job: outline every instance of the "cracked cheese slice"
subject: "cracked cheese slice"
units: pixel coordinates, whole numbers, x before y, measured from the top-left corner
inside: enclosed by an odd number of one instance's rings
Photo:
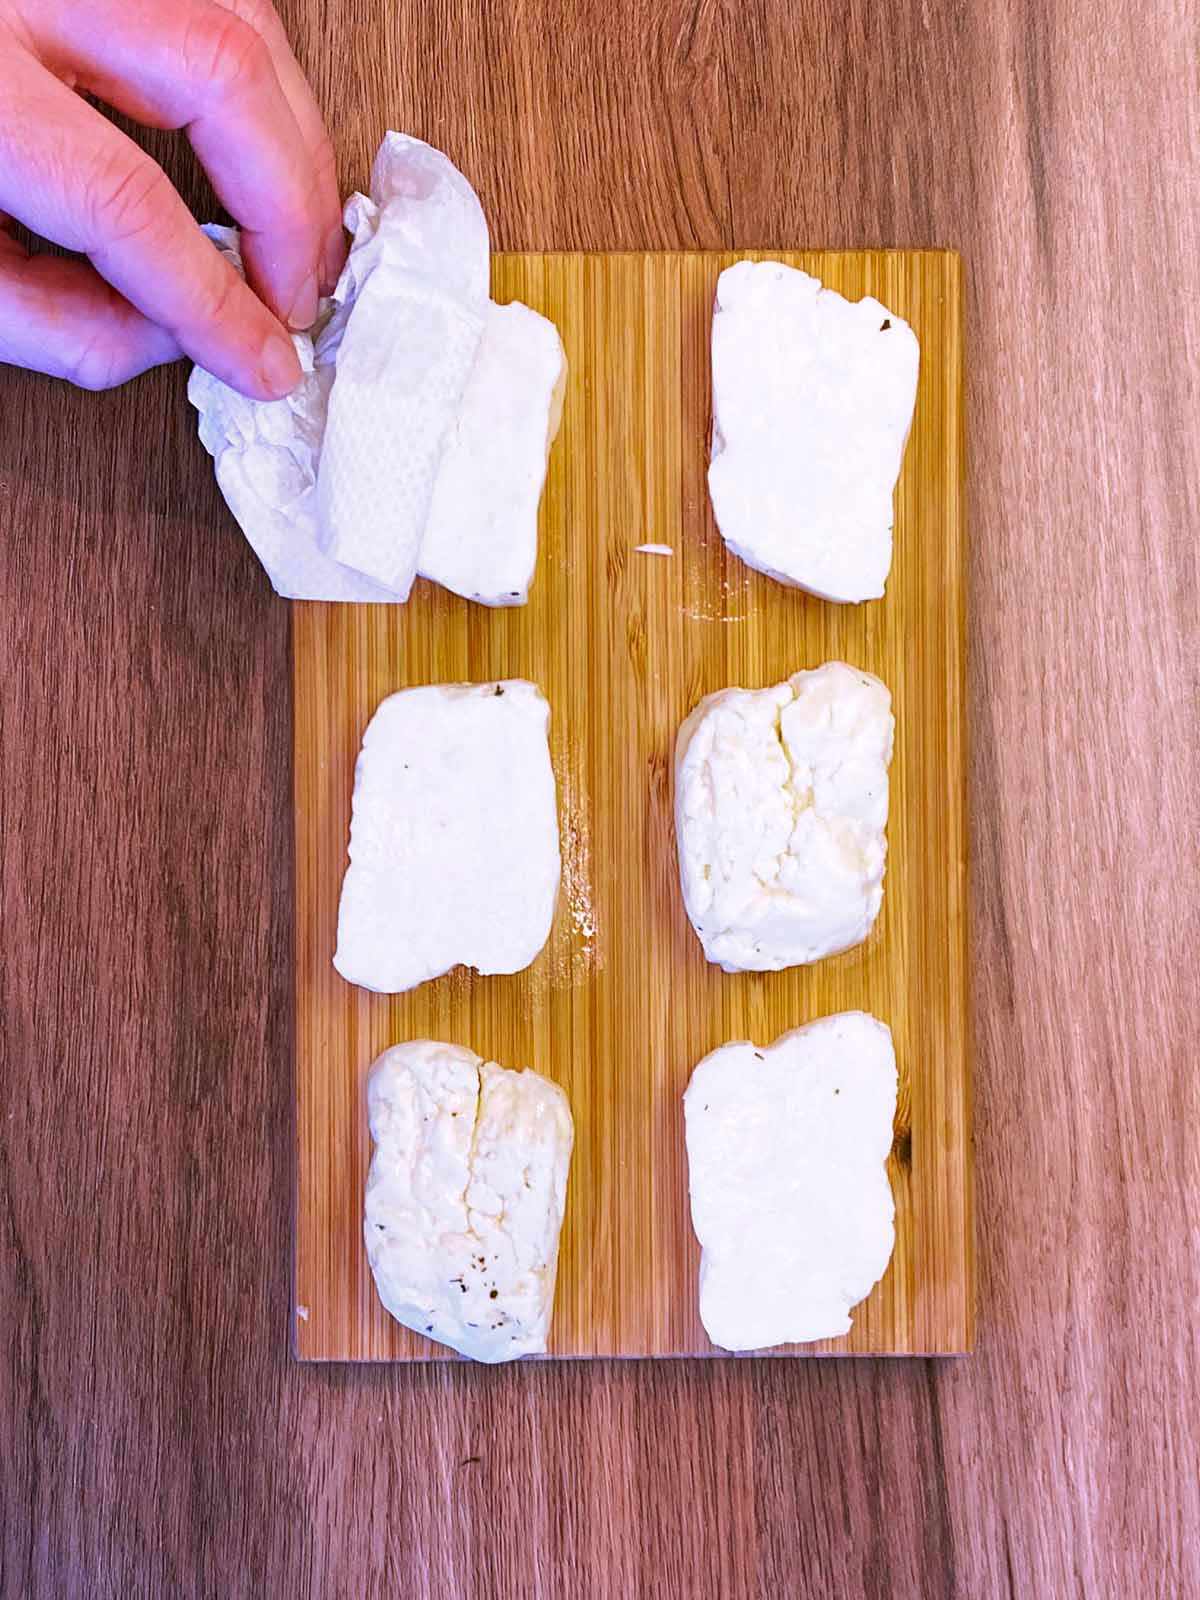
[[[759,691],[731,688],[704,698],[681,727],[676,749],[676,828],[682,888],[686,909],[709,960],[729,970],[775,970],[816,961],[865,939],[880,909],[885,862],[889,764],[894,740],[890,695],[881,680],[839,661],[798,673],[783,684]]]
[[[405,991],[462,963],[484,973],[512,973],[531,964],[549,936],[558,892],[560,865],[555,783],[548,747],[549,705],[536,686],[521,679],[475,685],[428,686],[401,691],[382,701],[366,730],[356,768],[347,869],[342,886],[334,966],[349,981],[384,993]]]
[[[559,1237],[573,1140],[573,1122],[564,1091],[531,1070],[511,1071],[453,1044],[417,1040],[387,1049],[373,1065],[368,1084],[368,1113],[374,1149],[366,1186],[364,1240],[381,1303],[399,1322],[476,1360],[494,1363],[545,1350],[552,1313]]]
[[[914,409],[919,361],[918,343],[909,325],[872,297],[852,303],[804,273],[774,261],[739,262],[719,277],[712,328],[713,433],[709,483],[715,518],[724,540],[742,560],[776,579],[834,601],[855,602],[882,596],[892,557],[893,494]]]
[[[720,1047],[698,1063],[684,1096],[692,1223],[702,1249],[699,1283],[699,1314],[711,1341],[727,1350],[747,1350],[840,1336],[851,1329],[850,1312],[885,1272],[894,1244],[894,1203],[885,1167],[892,1141],[898,1081],[890,1029],[867,1014],[850,1011],[784,1034],[768,1049],[744,1041]]]

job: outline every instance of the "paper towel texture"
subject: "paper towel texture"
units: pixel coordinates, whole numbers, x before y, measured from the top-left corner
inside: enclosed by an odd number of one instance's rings
[[[414,577],[446,437],[460,405],[480,341],[489,288],[489,239],[486,221],[475,192],[447,158],[416,139],[389,132],[373,168],[371,199],[356,195],[346,204],[345,221],[354,236],[349,258],[334,294],[333,335],[336,380],[330,394],[317,483],[319,542],[325,553],[407,598]],[[338,309],[347,305],[353,312],[340,318]]]

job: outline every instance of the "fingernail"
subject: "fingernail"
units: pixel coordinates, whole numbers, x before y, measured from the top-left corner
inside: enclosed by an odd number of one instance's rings
[[[321,289],[322,294],[330,294],[336,285],[345,262],[347,250],[345,232],[340,222],[327,238],[322,252]]]
[[[310,328],[316,318],[318,306],[318,289],[317,276],[315,272],[306,279],[295,297],[287,317],[288,326],[298,331]]]
[[[270,335],[263,347],[259,365],[259,375],[262,385],[273,398],[281,398],[293,391],[300,377],[300,366],[292,341],[281,332]]]

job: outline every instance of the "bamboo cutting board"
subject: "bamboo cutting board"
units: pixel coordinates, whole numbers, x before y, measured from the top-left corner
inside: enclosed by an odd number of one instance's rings
[[[461,1043],[510,1067],[534,1066],[568,1091],[576,1126],[550,1355],[713,1355],[697,1314],[698,1249],[690,1227],[681,1096],[694,1063],[718,1044],[747,1036],[761,1043],[821,1015],[861,1007],[891,1024],[901,1078],[890,1173],[897,1209],[894,1260],[844,1338],[780,1353],[954,1353],[972,1348],[973,1322],[965,785],[965,581],[961,262],[945,252],[773,253],[854,299],[870,292],[913,324],[922,348],[918,399],[898,493],[894,564],[885,600],[843,608],[780,586],[728,555],[711,519],[705,480],[710,401],[709,331],[716,276],[735,254],[516,255],[492,259],[495,298],[524,300],[559,325],[570,365],[568,394],[543,501],[538,571],[529,606],[488,612],[420,580],[407,607],[294,604],[298,1164],[294,1346],[301,1359],[456,1359],[391,1321],[377,1301],[361,1238],[362,1196],[370,1152],[363,1087],[368,1065],[386,1045],[421,1036]],[[405,686],[506,677],[533,679],[549,697],[563,849],[563,886],[551,940],[531,969],[507,978],[458,970],[405,996],[376,996],[345,984],[331,966],[356,756],[363,728],[382,697]],[[760,688],[834,657],[876,673],[892,688],[896,724],[883,911],[866,945],[817,965],[774,974],[730,975],[706,964],[680,899],[672,816],[672,752],[678,724],[701,696],[731,684]],[[670,545],[672,556],[638,552],[646,543]]]

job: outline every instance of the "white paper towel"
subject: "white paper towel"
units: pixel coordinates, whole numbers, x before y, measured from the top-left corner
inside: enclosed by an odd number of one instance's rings
[[[221,492],[278,593],[293,599],[382,602],[399,598],[381,585],[327,557],[319,547],[316,535],[316,485],[333,365],[316,357],[311,332],[292,336],[304,376],[294,392],[283,400],[255,402],[197,366],[189,379],[188,397],[199,413],[199,436],[213,458]],[[212,224],[204,230],[241,273],[238,232]],[[324,302],[316,327],[328,320],[332,303]]]
[[[489,295],[489,240],[486,220],[473,189],[444,155],[410,136],[388,133],[373,166],[371,199],[356,195],[346,204],[346,222],[355,239],[334,296],[334,316],[317,351],[337,363],[317,479],[319,541],[325,553],[407,598],[414,577],[444,445],[475,360]]]
[[[292,395],[274,403],[249,400],[199,367],[193,370],[188,391],[224,497],[279,593],[292,599],[398,603],[408,596],[414,570],[481,604],[524,604],[536,561],[538,509],[550,446],[559,426],[566,359],[554,324],[516,302],[500,307],[487,300],[488,235],[474,192],[446,158],[417,140],[389,133],[374,164],[373,197],[352,196],[344,214],[355,239],[333,299],[323,301],[313,330],[292,336],[304,376]],[[241,272],[237,230],[213,225],[204,230]],[[390,573],[395,587],[369,574]]]

